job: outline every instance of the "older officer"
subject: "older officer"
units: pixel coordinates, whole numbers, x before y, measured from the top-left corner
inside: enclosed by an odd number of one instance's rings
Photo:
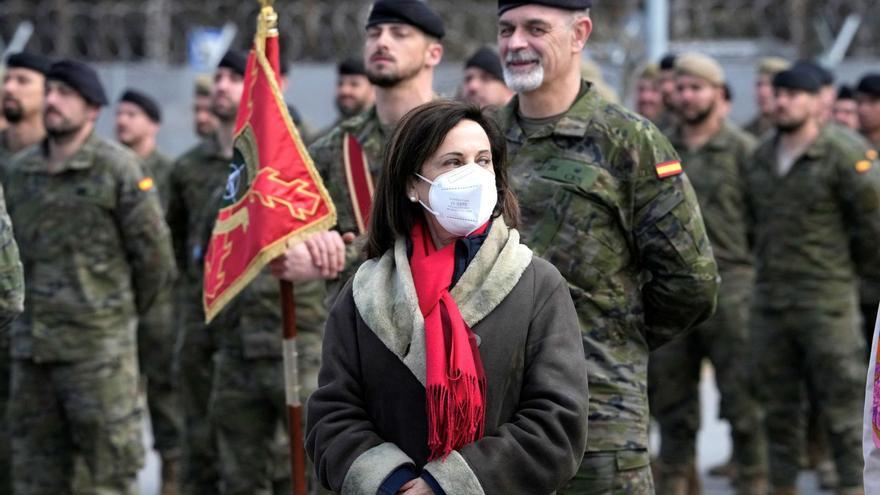
[[[568,281],[580,321],[589,373],[590,401],[588,445],[579,473],[561,493],[653,493],[648,454],[647,364],[649,351],[677,337],[712,315],[719,278],[696,198],[671,145],[648,120],[602,99],[580,76],[581,55],[592,30],[588,0],[546,0],[542,1],[499,1],[499,43],[507,84],[519,93],[499,115],[511,155],[510,176],[522,208],[522,237],[535,253],[552,262]]]

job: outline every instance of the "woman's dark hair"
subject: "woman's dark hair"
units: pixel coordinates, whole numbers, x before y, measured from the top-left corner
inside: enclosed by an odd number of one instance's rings
[[[494,120],[474,105],[460,102],[440,100],[422,105],[408,112],[397,125],[387,149],[381,174],[375,192],[369,224],[367,244],[364,249],[367,258],[375,258],[392,248],[397,237],[409,235],[414,223],[424,216],[422,205],[409,201],[407,193],[408,184],[422,166],[437,150],[452,128],[465,120],[473,121],[483,128],[489,139],[498,196],[498,200],[492,218],[503,216],[508,227],[517,227],[519,220],[519,205],[509,186],[507,172],[506,140]]]

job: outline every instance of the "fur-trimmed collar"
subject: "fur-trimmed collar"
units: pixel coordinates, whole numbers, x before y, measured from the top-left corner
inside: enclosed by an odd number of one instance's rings
[[[377,259],[368,260],[360,267],[353,280],[353,295],[356,308],[364,321],[376,335],[410,370],[424,386],[426,380],[424,320],[419,308],[404,238],[398,238],[393,249]],[[532,258],[532,251],[520,242],[519,232],[506,226],[500,216],[494,221],[489,234],[479,251],[451,292],[467,325],[472,328],[495,309],[515,287]]]

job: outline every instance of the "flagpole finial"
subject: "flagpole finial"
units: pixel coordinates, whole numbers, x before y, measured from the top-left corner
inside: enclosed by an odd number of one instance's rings
[[[278,18],[277,14],[273,8],[274,0],[259,0],[260,4],[262,5],[258,20],[258,35],[263,37],[270,36],[277,36],[278,34],[277,26]]]

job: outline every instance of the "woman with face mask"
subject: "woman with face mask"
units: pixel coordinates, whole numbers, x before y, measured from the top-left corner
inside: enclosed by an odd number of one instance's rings
[[[365,262],[334,305],[326,325],[319,387],[309,400],[307,447],[322,483],[340,494],[551,494],[574,474],[584,453],[587,428],[587,378],[580,330],[566,282],[555,269],[519,242],[517,203],[507,184],[505,140],[493,122],[475,106],[440,100],[414,109],[399,123],[386,154],[370,220]]]

